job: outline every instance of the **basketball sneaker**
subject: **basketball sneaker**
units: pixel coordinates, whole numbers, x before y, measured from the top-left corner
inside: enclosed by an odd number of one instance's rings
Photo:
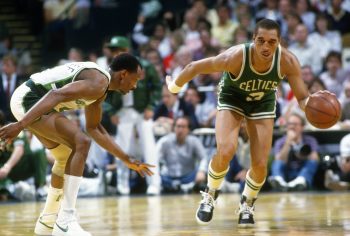
[[[55,236],[90,236],[92,235],[88,232],[82,229],[82,228],[77,221],[75,210],[71,209],[73,210],[62,210],[59,215],[54,225],[52,235]]]
[[[53,227],[57,218],[57,213],[53,213],[49,214],[42,214],[38,219],[35,226],[34,233],[41,236],[52,235]]]
[[[218,190],[215,191],[213,195],[209,193],[209,188],[207,187],[204,192],[202,191],[199,192],[202,194],[202,199],[196,213],[196,219],[199,225],[207,225],[211,222],[213,215],[214,208],[216,204],[216,200],[218,196],[219,192]]]
[[[246,196],[242,195],[241,200],[239,206],[239,208],[236,213],[239,214],[238,225],[238,227],[242,228],[246,228],[253,227],[255,223],[254,218],[254,203],[256,199],[254,199],[250,202],[247,202],[247,200]]]

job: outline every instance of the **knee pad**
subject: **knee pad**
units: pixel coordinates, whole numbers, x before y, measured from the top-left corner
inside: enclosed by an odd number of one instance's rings
[[[67,161],[69,158],[72,151],[68,146],[61,144],[55,148],[51,149],[50,150],[51,154],[53,155],[55,160],[54,164],[52,168],[52,172],[57,175],[63,177]]]

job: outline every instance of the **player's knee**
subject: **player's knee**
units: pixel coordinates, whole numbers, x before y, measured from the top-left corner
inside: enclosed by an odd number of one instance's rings
[[[217,155],[220,156],[221,159],[225,161],[230,162],[230,161],[233,157],[234,156],[235,148],[233,145],[225,145],[223,146],[218,146],[217,151]]]
[[[76,151],[83,153],[87,155],[88,152],[91,144],[91,140],[88,136],[83,133],[80,133],[76,134]]]
[[[65,172],[66,162],[67,161],[55,161],[53,166],[52,169],[52,173],[53,173],[58,176],[63,177]]]

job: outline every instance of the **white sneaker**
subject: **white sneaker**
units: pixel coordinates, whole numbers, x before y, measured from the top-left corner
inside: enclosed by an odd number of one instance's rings
[[[129,187],[121,186],[118,185],[117,188],[117,192],[121,195],[129,195],[130,193],[130,189]]]
[[[147,195],[159,195],[160,193],[160,188],[154,185],[149,185],[147,189]]]
[[[78,222],[75,214],[75,210],[67,210],[65,211],[60,213],[59,217],[54,225],[52,235],[55,236],[91,236],[91,233],[88,232],[82,229]]]
[[[305,178],[301,176],[298,176],[298,177],[288,183],[288,187],[292,190],[298,191],[302,191],[307,189],[307,183]]]
[[[38,219],[35,226],[34,233],[37,235],[43,236],[44,235],[52,235],[53,227],[57,218],[57,213],[54,213],[50,214],[42,214]]]

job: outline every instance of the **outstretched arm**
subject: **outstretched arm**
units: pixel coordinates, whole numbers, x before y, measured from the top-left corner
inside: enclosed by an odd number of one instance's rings
[[[235,46],[214,57],[211,57],[196,61],[194,61],[187,65],[173,81],[170,76],[166,76],[166,81],[168,86],[169,92],[176,93],[180,91],[182,86],[194,78],[197,74],[208,74],[218,72],[229,71],[236,75],[240,69],[242,58],[242,46]]]
[[[148,167],[153,167],[152,165],[141,163],[131,158],[115,143],[113,138],[112,138],[101,124],[102,114],[102,102],[104,98],[101,99],[90,105],[85,108],[86,123],[86,127],[87,131],[92,138],[103,148],[113,155],[117,157],[123,161],[128,168],[132,169],[138,172],[142,176],[147,175],[151,175],[154,173]]]

